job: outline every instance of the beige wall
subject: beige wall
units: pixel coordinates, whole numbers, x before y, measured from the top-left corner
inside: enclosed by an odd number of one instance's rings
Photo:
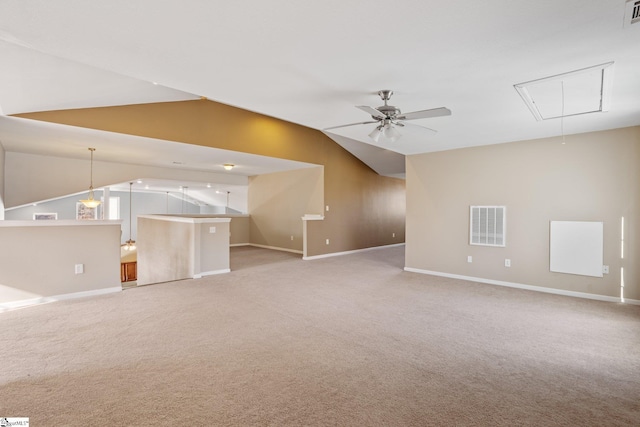
[[[199,236],[196,240],[196,274],[205,274],[226,271],[230,270],[230,252],[229,248],[230,242],[229,222],[219,222],[215,223],[195,223],[195,235]],[[215,228],[215,232],[211,232],[211,228]]]
[[[19,117],[45,121],[225,149],[305,162],[324,166],[324,204],[331,206],[323,221],[315,221],[308,231],[308,254],[312,256],[404,242],[404,180],[380,176],[320,131],[206,100],[147,104],[23,114]],[[330,245],[325,244],[326,239],[330,239]]]
[[[261,245],[302,252],[303,247],[302,236],[302,222],[301,217],[307,214],[319,214],[323,213],[324,197],[324,176],[322,167],[306,169],[261,175],[249,178],[248,205],[250,215],[250,238],[252,244]]]
[[[203,218],[231,218],[229,229],[230,229],[230,238],[229,245],[246,245],[250,243],[250,216],[245,214],[170,214],[169,216],[175,217],[194,218],[192,219]],[[163,215],[154,215],[158,217]]]
[[[246,244],[250,243],[250,217],[247,215],[219,215],[222,217],[231,218],[230,227],[230,245],[239,245]]]
[[[407,156],[407,229],[406,266],[410,268],[614,297],[620,296],[620,268],[624,268],[626,298],[640,300],[640,280],[638,268],[640,233],[640,126],[609,131],[567,136],[564,146],[559,138],[543,139],[417,155]],[[610,266],[610,274],[599,278],[549,272],[549,224],[550,220],[604,221],[604,264]],[[507,209],[507,244],[505,248],[469,246],[469,205],[505,205]],[[620,258],[621,217],[625,217],[625,259]],[[512,266],[508,269],[503,265],[506,258],[511,259]],[[467,256],[473,256],[473,263],[467,263]]]
[[[5,180],[6,184],[5,204],[7,208],[81,192],[88,190],[90,165],[89,157],[85,160],[54,157],[14,152],[6,152]],[[99,156],[99,150],[94,154],[93,183],[96,188],[138,179],[161,179],[190,181],[213,182],[224,184],[247,185],[249,179],[243,176],[209,172],[191,171],[169,168],[164,168],[118,163],[95,161]]]
[[[230,222],[228,218],[213,218],[161,215],[138,216],[138,229],[137,284],[142,285],[199,277],[209,274],[215,274],[229,271]]]
[[[4,173],[5,167],[5,151],[3,146],[0,141],[0,220],[4,220],[5,216],[4,211],[5,207],[4,198],[5,198],[4,193],[4,179],[5,171]]]
[[[195,255],[195,232],[193,224],[185,222],[165,221],[141,217],[137,217],[138,235],[137,246],[138,250],[137,265],[137,284],[141,285],[192,278],[194,274],[193,260]]]
[[[0,293],[0,303],[4,303],[99,290],[107,288],[120,287],[120,224],[114,221],[109,224],[72,221],[56,221],[52,225],[23,221],[2,221],[0,228]],[[75,264],[84,264],[84,274],[75,274]]]

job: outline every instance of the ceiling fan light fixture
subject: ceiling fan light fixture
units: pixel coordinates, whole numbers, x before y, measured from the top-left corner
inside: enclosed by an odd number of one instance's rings
[[[375,142],[378,142],[382,133],[382,125],[378,125],[368,136]]]
[[[382,133],[386,139],[387,139],[391,142],[395,142],[402,136],[395,126],[394,126],[390,124],[383,127]]]
[[[376,127],[368,136],[375,142],[379,142],[380,138],[383,137],[390,142],[394,143],[402,136],[393,123],[389,120],[384,120],[381,124]]]
[[[397,107],[387,104],[393,94],[392,90],[382,90],[377,93],[385,104],[376,108],[363,105],[355,107],[372,116],[370,121],[361,122],[324,128],[323,131],[359,125],[367,125],[375,122],[378,126],[368,135],[374,142],[378,143],[382,135],[387,140],[392,143],[397,141],[402,135],[397,128],[405,126],[405,121],[412,120],[449,116],[453,113],[448,108],[444,107],[435,108],[404,113]],[[411,127],[421,128],[432,132],[436,130],[415,124]]]

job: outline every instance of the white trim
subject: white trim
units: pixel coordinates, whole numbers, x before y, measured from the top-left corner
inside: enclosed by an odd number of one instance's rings
[[[305,221],[324,220],[324,216],[321,214],[306,214],[300,218],[304,221]]]
[[[229,223],[231,220],[231,218],[215,218],[205,217],[207,218],[199,217],[182,217],[167,215],[138,215],[137,218],[153,219],[158,220],[198,224],[207,223]]]
[[[303,260],[312,260],[331,257],[338,256],[346,255],[363,252],[374,250],[381,249],[396,247],[405,245],[405,243],[401,243],[397,244],[394,244],[379,246],[370,247],[366,248],[348,251],[331,253],[319,255],[303,257]]]
[[[251,244],[250,243],[237,243],[235,244],[231,244],[228,246],[233,247],[247,246],[251,246]]]
[[[49,227],[72,226],[92,226],[115,225],[122,225],[122,220],[51,220],[47,221],[29,220],[4,220],[0,222],[0,227]]]
[[[228,273],[230,273],[231,269],[222,269],[220,270],[210,271],[198,273],[193,276],[193,279],[197,279],[201,278],[205,276],[221,274]]]
[[[0,303],[0,313],[2,312],[34,305],[44,304],[53,302],[74,299],[95,296],[119,292],[123,291],[121,285],[116,287],[105,288],[89,291],[84,291],[66,294],[22,300]]]
[[[404,267],[404,271],[417,273],[444,277],[495,285],[534,291],[559,295],[596,300],[601,301],[621,303],[621,298],[602,295],[587,293],[557,289],[523,284],[468,276],[439,272],[408,267]],[[624,303],[636,305],[640,305],[640,300],[637,300],[625,298]]]
[[[299,250],[290,249],[286,248],[276,247],[264,245],[249,243],[248,246],[250,246],[267,249],[275,250],[293,253],[298,254],[302,254],[303,252]]]

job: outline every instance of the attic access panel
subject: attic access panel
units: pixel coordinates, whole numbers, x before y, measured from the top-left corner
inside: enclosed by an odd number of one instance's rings
[[[592,67],[514,85],[516,89],[534,116],[539,121],[583,114],[608,111],[610,104],[610,98],[613,66],[613,61]]]

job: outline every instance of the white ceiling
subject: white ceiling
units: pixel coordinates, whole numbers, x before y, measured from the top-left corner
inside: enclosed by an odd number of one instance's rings
[[[433,134],[403,129],[400,141],[374,143],[367,135],[375,125],[355,126],[327,131],[328,135],[382,174],[394,176],[404,172],[403,155],[560,135],[560,120],[536,121],[512,85],[614,61],[613,98],[609,112],[566,117],[562,126],[566,134],[640,125],[640,24],[625,26],[625,0],[583,0],[537,1],[491,0],[468,2],[437,0],[291,2],[282,0],[232,2],[193,0],[174,2],[109,0],[2,0],[0,4],[0,108],[4,115],[44,110],[192,99],[202,97],[318,129],[370,119],[355,105],[381,106],[377,90],[393,89],[392,103],[407,112],[444,106],[452,110],[452,116],[413,121],[439,131]],[[41,126],[25,124],[22,132],[16,132],[12,122],[0,116],[0,140],[8,151],[61,150],[58,155],[70,155],[63,141],[45,142]],[[119,155],[128,156],[128,150],[151,150],[143,144],[123,144]],[[177,143],[175,155],[185,147]]]

